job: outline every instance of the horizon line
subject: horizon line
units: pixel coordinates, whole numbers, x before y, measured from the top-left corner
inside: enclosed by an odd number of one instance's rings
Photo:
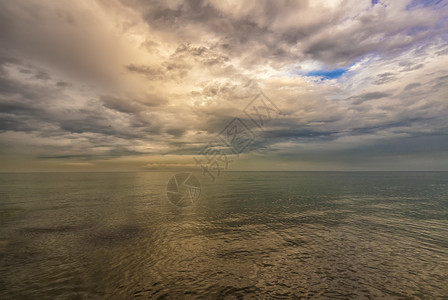
[[[366,172],[448,172],[448,170],[233,170],[231,171],[223,171],[222,173],[251,172],[330,172],[339,173],[343,172],[347,173]],[[199,172],[201,171],[183,170],[145,170],[123,171],[112,171],[114,170],[106,171],[87,171],[89,170],[81,171],[60,171],[49,170],[45,171],[0,171],[0,174],[28,173],[133,173],[156,172],[170,172],[172,173],[177,172],[192,173]]]

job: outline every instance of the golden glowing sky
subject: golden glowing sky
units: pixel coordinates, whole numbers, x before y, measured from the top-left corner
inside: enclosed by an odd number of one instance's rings
[[[242,111],[261,89],[281,110],[258,135],[249,151],[241,155],[229,169],[234,170],[448,170],[448,4],[444,1],[362,1],[358,0],[300,1],[187,1],[105,0],[99,1],[0,0],[0,171],[161,170],[196,167],[193,158],[235,117],[242,115]]]

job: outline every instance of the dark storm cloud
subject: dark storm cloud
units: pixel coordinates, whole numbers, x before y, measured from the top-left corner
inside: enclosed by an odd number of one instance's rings
[[[126,67],[128,71],[143,75],[153,80],[162,80],[166,78],[165,75],[163,68],[147,66],[143,65],[139,65],[139,66],[131,64],[131,65],[126,66]]]
[[[339,132],[335,131],[327,131],[329,132],[322,131],[312,128],[303,128],[297,127],[292,129],[270,130],[265,132],[260,135],[266,139],[266,143],[270,143],[277,142],[280,140],[309,139],[315,139],[328,140],[333,135]]]
[[[125,98],[120,98],[113,96],[101,96],[100,100],[106,108],[118,111],[124,113],[133,114],[137,114],[148,109],[148,108],[166,105],[169,102],[166,98],[160,95],[150,94],[145,94],[138,96],[129,96]]]
[[[58,87],[62,88],[71,86],[71,84],[67,82],[59,81],[61,82],[57,82],[56,85]]]
[[[189,69],[189,65],[182,60],[176,59],[178,60],[170,60],[163,63],[157,66],[140,65],[136,65],[132,64],[126,66],[126,69],[131,72],[139,74],[144,76],[151,80],[174,80],[183,78],[187,76]]]
[[[254,15],[234,16],[222,11],[214,4],[207,1],[187,1],[174,8],[169,7],[166,3],[158,1],[125,1],[125,3],[139,10],[150,27],[157,30],[177,33],[180,40],[186,42],[197,39],[194,27],[191,33],[185,30],[189,26],[197,26],[199,35],[208,32],[218,37],[219,43],[212,49],[191,46],[187,50],[184,42],[179,48],[179,52],[188,50],[193,55],[200,56],[206,52],[210,57],[203,62],[212,64],[226,62],[229,56],[235,57],[248,55],[247,46],[254,43],[263,47],[257,50],[259,55],[251,58],[267,61],[261,57],[277,56],[280,60],[280,54],[289,55],[278,42],[277,34],[253,18],[263,14],[268,19],[277,17],[282,11],[298,6],[284,1],[276,5],[272,5],[268,3],[260,4],[261,11],[254,11]],[[284,34],[285,39],[289,37]]]
[[[217,53],[214,49],[218,47],[218,45],[214,45],[213,47],[197,46],[197,47],[193,46],[188,43],[179,46],[171,57],[176,58],[184,58],[193,57],[194,60],[209,66],[212,66],[216,64],[222,64],[226,62],[231,61],[228,56]]]
[[[122,99],[114,97],[108,97],[102,96],[101,99],[102,102],[105,107],[121,112],[126,113],[136,113],[142,110],[142,105],[139,104],[132,101],[123,101]]]
[[[75,159],[84,161],[104,159],[109,159],[117,157],[126,156],[131,156],[129,155],[135,156],[151,154],[151,151],[140,152],[142,151],[132,151],[125,148],[119,147],[109,150],[102,154],[85,154],[63,155],[55,155],[47,156],[45,155],[37,157],[39,159]]]
[[[389,82],[395,79],[395,75],[397,74],[390,72],[384,72],[386,73],[379,74],[377,75],[377,79],[374,83],[374,84],[381,85]]]
[[[424,124],[431,120],[431,118],[415,117],[406,118],[404,115],[399,121],[392,121],[373,126],[366,125],[362,126],[353,124],[351,127],[342,128],[344,130],[328,129],[332,127],[337,128],[336,124],[328,126],[310,126],[305,124],[301,125],[297,125],[292,122],[287,127],[285,123],[284,126],[279,129],[270,129],[259,133],[260,137],[260,144],[265,147],[286,141],[299,141],[304,144],[310,144],[320,142],[326,142],[335,141],[342,137],[353,137],[372,136],[372,137],[381,132],[391,131],[395,134],[408,133],[414,134],[419,125]],[[329,142],[327,149],[330,152],[334,150]],[[432,134],[439,135],[443,133],[443,129]]]
[[[419,83],[410,83],[412,84],[408,84],[404,89],[406,91],[411,90],[417,87],[421,86],[421,84]]]
[[[272,159],[283,158],[336,161],[350,165],[350,157],[358,161],[398,155],[425,155],[425,149],[416,142],[427,142],[426,154],[443,152],[446,142],[447,88],[446,51],[446,11],[429,6],[407,9],[405,1],[384,1],[373,6],[370,1],[217,1],[159,1],[125,0],[70,2],[24,0],[0,1],[0,145],[12,153],[18,150],[39,156],[43,160],[48,158],[91,161],[147,154],[164,154],[193,155],[213,139],[233,117],[241,116],[242,111],[260,89],[271,95],[283,112],[259,132],[251,148],[251,154],[258,150],[270,154]],[[343,66],[346,71],[342,77],[315,81],[301,75],[318,70],[331,70]]]
[[[348,149],[320,148],[314,149],[311,151],[304,149],[295,153],[276,153],[279,157],[287,161],[292,161],[297,160],[320,163],[331,163],[336,161],[346,166],[355,166],[354,170],[416,170],[426,162],[428,169],[438,170],[437,165],[448,158],[446,151],[448,144],[448,136],[444,135],[428,135],[410,138],[403,138],[385,141],[379,141],[374,144],[368,144],[362,145]],[[397,162],[403,161],[403,157],[406,158],[406,163],[397,166]]]
[[[425,66],[423,65],[425,64],[419,64],[405,63],[401,63],[400,66],[403,66],[403,69],[399,71],[402,72],[406,72],[420,69]]]
[[[165,60],[156,65],[138,65],[134,64],[126,65],[125,68],[130,72],[141,75],[153,81],[168,81],[173,80],[175,81],[187,77],[194,63],[198,63],[208,67],[212,67],[223,64],[229,61],[228,57],[215,51],[216,45],[212,47],[199,46],[195,47],[187,43],[178,46],[174,52]]]
[[[0,114],[1,118],[0,127],[0,131],[34,131],[39,130],[37,119],[49,117],[45,114],[46,98],[51,94],[47,94],[44,88],[38,87],[34,87],[30,85],[22,83],[7,77],[3,71],[0,75]],[[21,66],[18,60],[12,59],[4,59],[0,68],[1,70],[6,64],[10,65],[14,64],[19,67]],[[30,75],[37,74],[47,74],[41,71],[33,70],[30,71]],[[47,76],[43,76],[39,77],[33,77],[40,80],[47,80]]]
[[[70,85],[65,83],[61,85],[59,81],[52,81],[50,75],[43,71],[28,65],[26,67],[27,72],[17,72],[29,77],[25,80],[13,78],[6,72],[0,73],[0,132],[10,132],[32,134],[37,138],[57,138],[61,141],[68,140],[87,139],[82,135],[87,135],[88,144],[84,144],[86,153],[91,151],[87,148],[104,143],[102,136],[112,137],[105,144],[113,147],[119,139],[139,140],[148,135],[161,134],[159,126],[154,126],[147,121],[135,127],[134,114],[140,113],[149,107],[160,105],[164,100],[162,96],[148,94],[141,96],[137,102],[126,99],[119,103],[112,98],[101,97],[97,100],[88,101],[83,105],[77,105],[77,109],[69,106],[72,100],[57,87],[66,87]],[[19,60],[3,59],[2,69],[7,67],[11,70],[23,70],[24,66]],[[125,112],[124,116],[117,118],[115,110]],[[124,109],[126,103],[134,104],[134,109]],[[42,86],[42,82],[49,84]]]
[[[122,1],[139,11],[150,27],[155,30],[177,34],[179,39],[188,41],[198,39],[195,35],[208,34],[214,35],[219,41],[220,48],[213,49],[231,57],[246,56],[248,63],[261,63],[288,62],[294,59],[309,58],[325,62],[332,65],[345,65],[367,54],[374,53],[392,54],[419,41],[438,35],[442,28],[436,27],[436,20],[424,17],[424,15],[416,13],[414,17],[407,16],[396,8],[388,10],[381,5],[361,12],[353,10],[354,5],[349,1],[342,1],[337,8],[327,7],[314,7],[308,1],[261,1],[254,3],[241,3],[233,6],[215,1],[186,1],[178,4],[156,1]],[[409,34],[409,28],[427,28],[415,34]],[[348,24],[343,29],[335,28],[334,24],[341,22]],[[314,20],[301,21],[311,14],[315,15]],[[299,47],[302,51],[293,51],[292,47]],[[248,55],[256,53],[253,57]]]
[[[369,92],[371,93],[360,94],[362,95],[352,97],[352,99],[355,101],[351,102],[356,105],[356,104],[360,104],[371,100],[379,99],[392,96],[392,94],[383,92]]]

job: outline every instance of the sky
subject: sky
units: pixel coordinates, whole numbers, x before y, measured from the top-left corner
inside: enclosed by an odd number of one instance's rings
[[[286,0],[273,1],[199,0],[180,1],[122,0],[57,1],[43,0],[0,0],[0,172],[50,171],[142,171],[201,168],[217,154],[221,159],[228,149],[233,151],[223,168],[232,171],[249,170],[371,171],[448,170],[448,1]],[[229,140],[229,127],[235,119],[242,123],[251,136],[244,151],[235,151]],[[262,98],[271,108],[264,111],[265,122],[261,128],[246,112],[261,106],[249,106]]]

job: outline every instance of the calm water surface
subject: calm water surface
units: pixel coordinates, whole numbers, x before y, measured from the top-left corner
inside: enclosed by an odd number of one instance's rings
[[[168,203],[163,195],[164,186],[173,173],[40,173],[0,174],[0,299],[127,299],[131,298],[154,299],[292,299],[299,298],[322,299],[448,299],[448,173],[439,172],[353,173],[323,172],[228,172],[212,185],[203,180],[201,199],[195,207],[179,209]]]

